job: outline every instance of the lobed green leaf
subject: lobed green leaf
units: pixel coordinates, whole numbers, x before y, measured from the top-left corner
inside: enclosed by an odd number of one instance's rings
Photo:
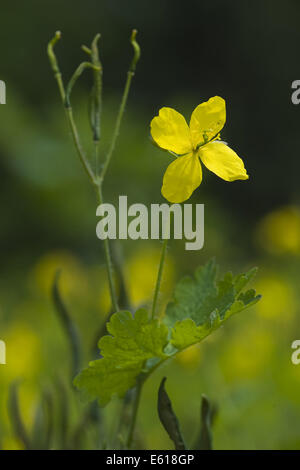
[[[140,309],[133,315],[127,311],[118,312],[113,315],[107,325],[107,329],[110,334],[101,338],[99,342],[102,358],[92,362],[75,379],[74,383],[77,388],[83,391],[88,400],[97,400],[101,406],[105,406],[115,394],[121,398],[128,390],[136,385],[137,379],[142,373],[148,375],[160,364],[180,351],[192,345],[201,341],[224,323],[228,318],[254,304],[261,298],[255,294],[255,289],[243,290],[256,273],[256,268],[235,277],[229,272],[221,280],[217,280],[218,267],[213,259],[205,265],[196,270],[194,277],[186,277],[177,284],[174,293],[174,300],[168,304],[163,322],[149,319],[146,309]]]
[[[166,311],[165,322],[171,329],[171,338],[170,342],[176,349],[181,350],[193,344],[199,342],[218,328],[229,318],[233,315],[256,303],[260,298],[253,289],[243,292],[241,291],[257,272],[256,267],[246,273],[233,277],[231,272],[226,273],[222,280],[217,281],[218,267],[213,259],[205,265],[196,270],[194,278],[188,277],[184,278],[177,284],[174,294],[174,300],[168,304]]]
[[[157,358],[165,358],[164,349],[167,343],[168,329],[164,324],[159,324],[158,320],[149,320],[147,310],[141,309],[136,312],[134,316],[128,311],[123,311],[115,313],[107,325],[107,329],[112,336],[107,335],[101,338],[99,342],[99,347],[103,357],[90,363],[88,368],[84,369],[75,379],[74,383],[76,387],[82,390],[87,399],[91,400],[98,399],[100,405],[104,406],[109,402],[113,395],[123,397],[127,390],[135,386],[137,376],[142,372],[145,363],[148,359]]]

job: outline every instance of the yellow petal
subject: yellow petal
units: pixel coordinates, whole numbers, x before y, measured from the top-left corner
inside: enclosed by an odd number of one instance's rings
[[[185,156],[179,157],[169,165],[164,175],[162,190],[162,194],[170,203],[179,203],[188,199],[196,188],[201,184],[202,178],[202,168],[198,156],[194,154],[189,154]]]
[[[153,118],[151,122],[151,135],[155,142],[162,148],[176,153],[180,155],[191,152],[192,146],[190,136],[190,131],[185,119],[180,113],[171,108],[164,107],[159,110],[159,115]]]
[[[248,176],[242,160],[236,153],[225,144],[221,142],[215,141],[200,148],[199,152],[199,156],[201,160],[207,168],[221,178],[227,181],[244,180],[250,178]]]
[[[206,143],[219,133],[224,126],[226,119],[226,112],[225,101],[222,97],[215,96],[197,106],[193,112],[191,117],[190,124],[191,137],[194,148],[205,143]]]

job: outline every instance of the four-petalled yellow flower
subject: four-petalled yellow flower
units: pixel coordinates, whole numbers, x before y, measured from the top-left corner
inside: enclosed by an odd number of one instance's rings
[[[169,202],[179,203],[188,199],[196,188],[202,183],[202,169],[200,161],[211,171],[221,178],[227,181],[246,180],[248,176],[241,158],[223,142],[219,140],[219,133],[226,122],[226,114],[225,99],[216,96],[197,106],[192,114],[189,127],[183,116],[174,109],[166,107],[161,108],[158,115],[151,122],[151,134],[153,139],[159,147],[172,153],[177,157],[168,167],[163,178],[162,194]]]

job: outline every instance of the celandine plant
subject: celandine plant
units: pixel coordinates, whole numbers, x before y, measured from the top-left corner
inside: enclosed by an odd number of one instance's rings
[[[253,289],[245,290],[246,285],[256,273],[256,269],[234,276],[229,272],[222,279],[218,279],[218,269],[214,259],[196,269],[193,276],[183,278],[175,288],[172,301],[168,304],[162,317],[157,317],[157,306],[168,240],[165,236],[154,290],[151,312],[141,308],[135,312],[120,310],[116,287],[109,238],[103,240],[113,313],[108,320],[106,327],[109,334],[101,337],[98,344],[102,357],[92,362],[75,377],[74,384],[91,401],[97,401],[101,408],[106,406],[115,395],[124,400],[123,411],[120,418],[119,435],[105,445],[115,448],[130,448],[134,445],[136,420],[143,386],[156,369],[185,349],[201,341],[221,326],[231,316],[255,304],[260,298]],[[162,108],[157,116],[151,121],[151,134],[154,141],[160,148],[169,152],[175,159],[168,167],[163,179],[162,194],[170,203],[180,203],[187,200],[202,181],[201,161],[210,171],[227,181],[248,178],[243,162],[220,138],[220,132],[226,121],[225,102],[221,97],[215,97],[197,106],[192,114],[189,127],[182,115],[170,108]],[[118,137],[131,83],[140,54],[140,48],[136,40],[135,29],[130,37],[134,52],[129,70],[109,150],[104,158],[99,158],[102,93],[102,65],[99,57],[98,42],[100,35],[96,36],[90,47],[82,46],[90,60],[80,64],[67,85],[64,85],[53,47],[61,36],[58,31],[48,45],[48,55],[60,93],[77,152],[87,176],[95,189],[99,204],[103,204],[103,193],[102,188]],[[71,106],[71,94],[76,81],[84,70],[90,68],[93,74],[93,86],[91,95],[90,120],[94,145],[94,155],[93,160],[87,156],[82,146]],[[187,448],[165,387],[164,378],[158,390],[158,411],[161,422],[174,443],[176,450]],[[207,398],[203,396],[200,432],[193,448],[208,449],[212,447],[211,426],[214,410]],[[57,308],[64,320],[73,346],[74,372],[78,369],[77,336],[71,327],[60,296],[56,279],[54,287],[54,296]],[[125,430],[123,419],[125,414],[131,416]]]

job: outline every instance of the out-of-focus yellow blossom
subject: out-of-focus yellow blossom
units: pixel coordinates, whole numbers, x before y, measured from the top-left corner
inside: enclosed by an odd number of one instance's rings
[[[196,188],[202,183],[202,169],[200,161],[211,171],[226,181],[244,180],[248,178],[243,162],[233,150],[220,140],[219,134],[226,122],[226,114],[225,99],[216,96],[197,106],[192,113],[189,126],[183,116],[174,109],[166,107],[161,108],[158,115],[151,122],[151,134],[153,139],[159,147],[172,153],[177,157],[168,167],[163,178],[162,195],[169,201],[173,203],[179,203],[188,199]]]
[[[39,383],[37,383],[37,378],[41,371],[41,343],[39,338],[35,332],[28,328],[26,324],[20,323],[11,329],[2,336],[6,344],[6,364],[1,371],[0,384],[0,388],[4,388],[7,394],[10,384],[14,381],[20,381],[19,391],[18,395],[23,418],[26,424],[32,424],[34,416],[35,404],[38,399],[39,392]],[[7,408],[3,418],[3,422],[10,423],[10,419]]]
[[[257,291],[263,292],[263,298],[256,306],[257,311],[260,316],[264,316],[266,318],[281,318],[284,323],[293,317],[297,308],[297,301],[294,293],[290,285],[283,280],[277,277],[273,275],[263,277],[256,282]]]
[[[143,304],[148,303],[152,296],[161,254],[159,248],[148,244],[147,248],[135,251],[133,255],[128,259],[124,267],[124,277],[129,298],[131,303],[135,308]],[[175,272],[174,262],[170,255],[168,254],[164,269],[163,281],[161,287],[161,296],[168,297],[174,284]],[[102,312],[108,312],[111,307],[111,302],[109,288],[106,273],[106,269],[104,266],[99,271],[101,279],[99,298],[99,302]],[[115,280],[117,287],[119,291],[118,279],[116,276]]]
[[[125,268],[125,277],[128,281],[128,289],[130,299],[134,306],[138,306],[150,300],[152,296],[161,254],[159,248],[152,247],[148,245],[148,248],[136,252],[129,260]],[[161,293],[165,296],[169,294],[174,283],[175,270],[173,261],[170,255],[168,254],[164,268],[163,281],[161,285]]]
[[[266,215],[259,224],[256,232],[256,236],[259,243],[263,248],[270,252],[276,254],[285,253],[300,254],[300,212],[299,208],[291,206],[286,206],[278,209]]]
[[[41,345],[38,337],[27,325],[18,323],[18,325],[14,327],[3,336],[3,338],[6,344],[6,357],[7,363],[5,366],[5,376],[12,378],[34,377],[40,366],[41,350]]]
[[[201,352],[199,345],[195,345],[188,348],[180,353],[176,356],[176,359],[178,363],[186,368],[194,369],[195,368],[199,367],[200,362],[202,357]]]
[[[250,329],[248,324],[247,328],[239,329],[236,335],[228,342],[227,346],[223,351],[220,357],[220,364],[225,377],[229,381],[237,381],[253,379],[257,377],[264,372],[266,365],[270,360],[274,347],[274,339],[268,329],[262,329],[252,328]]]
[[[2,441],[2,449],[5,450],[24,450],[24,446],[22,442],[17,439],[13,437],[5,436]]]
[[[42,292],[49,296],[55,275],[56,271],[61,269],[60,289],[63,296],[67,296],[71,293],[85,294],[87,289],[86,273],[84,271],[78,259],[68,252],[60,251],[48,253],[41,257],[35,265],[33,273],[35,281]]]
[[[99,302],[100,312],[105,318],[112,306],[111,301],[109,285],[107,277],[107,269],[105,266],[102,266],[94,268],[95,278],[98,278],[100,280],[98,288],[98,296]],[[114,279],[117,290],[119,292],[118,280],[115,275]]]

